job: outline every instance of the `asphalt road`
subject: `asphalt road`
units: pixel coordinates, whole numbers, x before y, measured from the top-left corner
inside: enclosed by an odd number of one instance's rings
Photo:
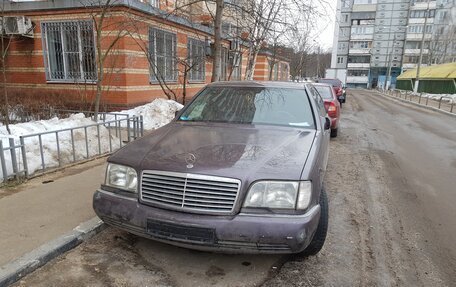
[[[18,282],[19,286],[260,286],[453,286],[456,281],[456,181],[456,118],[386,99],[374,93],[361,90],[351,91],[343,110],[339,137],[331,141],[329,166],[326,181],[330,211],[329,234],[322,252],[316,256],[298,260],[288,256],[271,256],[225,255],[191,251],[153,242],[110,228]]]

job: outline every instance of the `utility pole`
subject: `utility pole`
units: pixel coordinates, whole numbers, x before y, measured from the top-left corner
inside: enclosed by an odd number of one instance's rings
[[[392,59],[394,55],[394,48],[396,37],[396,33],[395,31],[393,35],[393,39],[392,48],[390,54],[387,56],[389,57],[388,68],[386,79],[386,86],[385,90],[388,90],[391,85],[391,73]]]
[[[415,84],[413,88],[413,90],[416,94],[418,92],[419,80],[419,75],[422,61],[423,55],[423,51],[425,39],[426,32],[427,26],[427,22],[429,14],[429,12],[430,0],[427,0],[427,8],[425,14],[425,20],[423,29],[421,42],[419,59],[416,72]]]

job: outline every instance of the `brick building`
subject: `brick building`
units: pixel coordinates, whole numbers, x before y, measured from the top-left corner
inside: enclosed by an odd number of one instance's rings
[[[102,103],[113,106],[124,107],[138,105],[166,95],[182,100],[184,93],[188,99],[210,81],[212,68],[211,44],[214,30],[208,26],[190,21],[189,17],[172,15],[166,12],[174,10],[175,1],[137,1],[119,0],[106,9],[102,9],[98,6],[77,1],[53,0],[55,1],[11,2],[6,3],[4,12],[6,41],[11,41],[5,63],[7,74],[7,86],[10,95],[30,95],[38,97],[44,94],[60,97],[69,97],[76,101],[92,101],[96,91],[98,79],[102,79]],[[222,80],[243,80],[246,66],[247,48],[239,39],[224,37],[222,53]],[[268,63],[269,55],[261,54],[258,58],[254,79],[259,80],[269,80]],[[280,80],[288,80],[288,63],[282,58],[277,61],[273,79]],[[104,72],[100,75],[98,69],[101,65]],[[103,22],[99,21],[104,12]]]

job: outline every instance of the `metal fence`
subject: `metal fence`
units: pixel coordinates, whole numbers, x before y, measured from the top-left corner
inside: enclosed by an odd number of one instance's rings
[[[22,164],[22,168],[18,162],[18,150],[22,156],[25,155],[24,145],[16,145],[15,141],[12,137],[8,139],[8,144],[4,145],[3,141],[0,139],[0,163],[2,172],[1,175],[4,181],[11,178],[18,178],[21,176],[26,174],[26,169]]]
[[[125,114],[117,115],[106,113],[103,121],[89,125],[31,134],[20,136],[18,140],[10,139],[6,148],[0,140],[0,157],[3,181],[22,176],[29,177],[33,174],[45,172],[48,168],[61,167],[64,165],[86,160],[94,157],[110,153],[137,138],[143,136],[144,130],[142,116],[135,116],[131,117]],[[109,118],[115,118],[110,121]]]
[[[403,90],[399,90],[391,90],[384,93],[392,97],[399,98],[411,102],[419,104],[419,105],[428,106],[441,110],[451,113],[456,113],[456,108],[454,108],[455,104],[455,100],[453,98],[446,96],[431,96],[427,94],[423,93],[416,94],[409,91]]]

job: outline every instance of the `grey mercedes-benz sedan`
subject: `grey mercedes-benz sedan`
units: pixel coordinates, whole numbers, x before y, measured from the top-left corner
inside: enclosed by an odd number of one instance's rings
[[[201,250],[241,253],[296,253],[311,255],[319,252],[326,237],[328,218],[327,200],[323,185],[323,179],[327,166],[330,125],[322,99],[312,86],[303,84],[268,82],[218,82],[206,86],[178,113],[173,121],[166,125],[124,147],[109,157],[105,182],[94,194],[93,205],[95,212],[104,222],[137,235],[179,246]]]

